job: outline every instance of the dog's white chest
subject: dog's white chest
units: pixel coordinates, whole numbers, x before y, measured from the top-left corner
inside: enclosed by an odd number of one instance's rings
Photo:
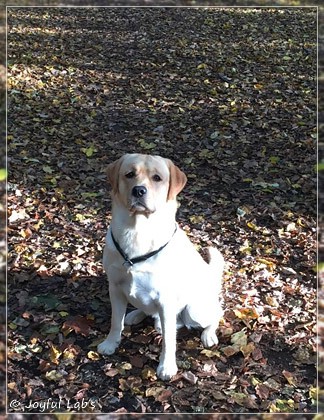
[[[155,286],[153,278],[152,273],[148,272],[144,272],[132,269],[131,268],[128,272],[127,280],[123,286],[127,299],[132,305],[148,314],[154,314],[157,310],[157,303],[159,300],[159,295],[160,295]]]

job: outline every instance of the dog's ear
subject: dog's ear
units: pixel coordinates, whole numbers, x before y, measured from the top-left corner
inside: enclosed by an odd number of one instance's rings
[[[184,187],[187,181],[187,177],[186,176],[172,161],[168,159],[168,163],[170,174],[170,178],[168,194],[167,200],[174,200],[177,195]]]
[[[123,159],[123,155],[122,157],[115,161],[109,164],[107,168],[107,174],[109,183],[111,184],[113,193],[116,194],[118,191],[118,184],[120,167],[122,163]]]

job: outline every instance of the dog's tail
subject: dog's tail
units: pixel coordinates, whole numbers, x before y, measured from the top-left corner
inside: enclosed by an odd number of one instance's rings
[[[222,280],[223,275],[225,266],[225,261],[220,251],[213,247],[209,247],[208,250],[209,262],[209,266],[212,272],[212,278],[214,279],[215,283],[216,292],[219,296],[221,294],[222,286],[223,283]]]
[[[212,269],[216,269],[220,272],[223,273],[224,268],[225,264],[225,261],[220,251],[217,249],[213,247],[209,247],[208,250],[208,255],[209,265],[210,265]]]
[[[221,306],[222,308],[224,303],[223,300],[223,295],[222,291],[223,285],[223,277],[225,266],[225,261],[220,251],[213,247],[209,247],[208,250],[209,262],[209,266],[212,272],[212,277],[214,280],[215,293],[219,296]]]

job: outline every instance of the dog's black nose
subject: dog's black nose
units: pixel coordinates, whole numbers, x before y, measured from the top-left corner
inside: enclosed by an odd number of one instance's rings
[[[144,186],[134,186],[132,190],[132,195],[137,198],[139,198],[141,197],[147,193],[147,188]]]

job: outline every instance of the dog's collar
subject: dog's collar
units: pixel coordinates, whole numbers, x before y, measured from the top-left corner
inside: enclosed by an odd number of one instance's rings
[[[125,261],[124,264],[129,264],[129,266],[132,266],[137,263],[145,261],[150,258],[157,254],[163,249],[166,247],[173,237],[177,230],[177,225],[176,223],[175,228],[175,229],[169,241],[162,246],[156,250],[153,251],[142,256],[136,257],[132,259],[129,258],[127,254],[123,251],[119,244],[114,237],[112,231],[111,232],[111,236],[114,244],[116,248]]]

